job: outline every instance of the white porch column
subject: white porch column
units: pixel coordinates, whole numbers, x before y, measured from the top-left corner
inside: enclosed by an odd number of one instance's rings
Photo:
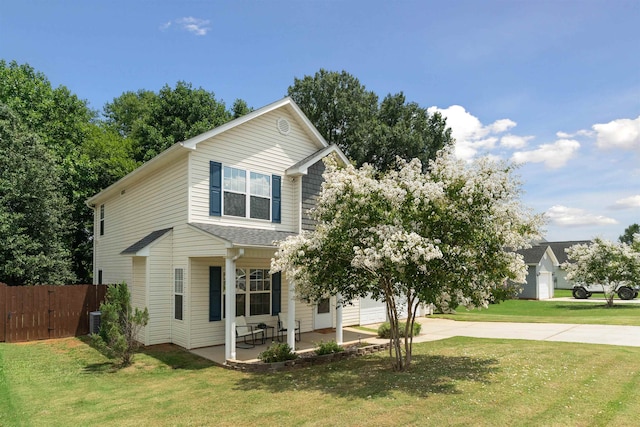
[[[238,251],[228,249],[225,259],[225,359],[236,359],[236,333],[235,335],[236,324],[235,320],[236,314],[235,308],[236,292],[235,286],[236,278],[236,260],[244,254],[243,248]]]
[[[339,292],[336,296],[336,343],[340,345],[343,343],[343,334],[342,325],[343,321],[342,317],[343,301],[342,297]]]
[[[286,329],[287,327],[287,342],[291,349],[295,351],[295,328],[296,324],[295,319],[296,319],[295,308],[295,282],[291,278],[288,282],[288,307],[287,311],[288,315]]]

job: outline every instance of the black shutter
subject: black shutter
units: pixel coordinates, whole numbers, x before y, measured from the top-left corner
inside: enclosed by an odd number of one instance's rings
[[[281,177],[277,175],[272,175],[272,223],[281,223]]]
[[[210,161],[210,207],[209,216],[221,216],[221,202],[222,194],[221,190],[222,178],[222,165],[218,162]]]
[[[221,309],[222,305],[222,274],[221,267],[209,266],[209,321],[220,321],[222,318],[222,313]]]
[[[281,274],[282,273],[278,272],[273,274],[271,278],[272,280],[272,315],[277,315],[281,310]]]

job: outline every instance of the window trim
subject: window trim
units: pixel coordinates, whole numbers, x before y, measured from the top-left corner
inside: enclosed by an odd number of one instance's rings
[[[104,235],[105,227],[105,205],[101,203],[99,210],[99,235],[102,236]]]
[[[176,320],[183,321],[184,319],[184,268],[179,267],[174,269],[174,284],[173,288],[174,302],[173,319]],[[178,312],[178,297],[180,297],[180,311]],[[178,318],[179,313],[180,315]]]
[[[265,221],[272,222],[273,218],[273,195],[274,175],[251,169],[244,169],[226,165],[222,165],[221,212],[221,216],[250,219],[250,220]],[[225,199],[225,193],[243,195],[245,199],[244,215],[234,215],[226,212]],[[269,211],[267,218],[252,217],[252,197],[263,199],[267,201],[267,206]],[[252,191],[252,183],[253,179],[252,175],[259,175],[255,178],[263,177],[268,180],[269,197],[265,196]],[[227,173],[233,173],[233,171],[239,171],[244,173],[244,187],[243,191],[235,188],[226,188],[227,179],[231,179],[234,177],[228,177]]]
[[[249,174],[249,180],[245,182],[245,193],[240,193],[229,189],[229,192],[235,194],[244,194],[246,198],[244,199],[245,207],[244,216],[229,215],[223,214],[223,201],[224,197],[223,180],[224,171],[222,163],[211,160],[209,162],[209,216],[216,217],[226,216],[261,221],[269,221],[277,224],[281,223],[282,211],[282,175],[271,174],[270,179],[270,205],[268,202],[269,215],[270,219],[251,218],[251,182],[250,177],[252,172],[261,174],[268,177],[268,174],[249,169],[232,168],[231,166],[226,166],[232,169],[242,170]],[[247,184],[249,186],[247,195]],[[254,197],[261,197],[258,194]],[[247,203],[249,207],[247,210]]]
[[[256,316],[268,316],[272,315],[273,309],[274,288],[273,286],[274,282],[273,275],[269,273],[269,268],[249,267],[236,267],[236,279],[235,283],[236,289],[235,296],[236,294],[236,316],[243,315],[247,317]],[[251,295],[260,295],[269,294],[268,309],[266,313],[258,314],[251,314]],[[260,270],[268,277],[269,291],[261,290],[251,291],[251,272]],[[226,290],[225,288],[226,284],[225,274],[223,270],[222,285],[223,285],[222,292],[222,308],[223,318],[226,318],[225,306]],[[239,315],[237,308],[237,301],[238,295],[244,295],[244,312]],[[238,283],[239,285],[238,277],[245,277],[245,290],[239,290]],[[238,274],[239,270],[244,271],[244,274]],[[264,283],[264,275],[262,280]]]

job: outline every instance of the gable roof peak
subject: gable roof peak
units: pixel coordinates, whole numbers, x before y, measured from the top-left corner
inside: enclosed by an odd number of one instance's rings
[[[240,125],[263,115],[281,108],[285,108],[304,124],[305,130],[321,149],[330,146],[327,142],[291,97],[288,96],[251,112],[247,114],[208,131],[193,137],[180,143],[183,147],[195,149],[197,144],[210,138],[234,128]]]

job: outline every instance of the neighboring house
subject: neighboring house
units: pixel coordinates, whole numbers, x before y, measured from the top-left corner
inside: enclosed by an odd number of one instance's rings
[[[543,241],[534,243],[532,247],[528,249],[517,251],[523,255],[528,268],[527,282],[518,298],[529,299],[544,299],[553,298],[553,289],[572,289],[574,283],[566,279],[566,271],[562,268],[562,264],[568,261],[568,257],[566,253],[566,249],[577,244],[581,244],[592,243],[586,239],[582,241],[569,241],[551,242]]]
[[[551,247],[548,243],[544,242],[527,249],[517,251],[524,256],[524,261],[528,268],[526,282],[519,296],[522,299],[535,299],[540,300],[553,298],[554,284],[553,275],[558,265],[558,261]]]
[[[288,312],[290,324],[299,318],[302,332],[360,323],[359,300],[343,309],[337,308],[335,297],[312,306],[294,300],[294,285],[282,274],[269,275],[270,261],[276,249],[274,242],[314,226],[307,213],[320,189],[324,167],[322,159],[329,155],[337,156],[344,164],[349,161],[337,146],[328,144],[291,99],[285,98],[219,127],[171,147],[87,201],[95,212],[94,241],[94,275],[96,283],[113,283],[125,281],[130,285],[133,306],[149,308],[150,320],[139,337],[143,344],[173,343],[188,349],[225,343],[227,359],[235,358],[235,315],[245,315],[249,322],[263,322],[274,326],[277,312]],[[289,327],[288,343],[294,347],[293,327]]]
[[[547,242],[553,251],[557,259],[559,264],[554,271],[554,289],[572,289],[574,284],[572,281],[567,280],[566,275],[566,271],[562,268],[562,264],[568,261],[568,257],[566,251],[567,248],[577,244],[588,244],[592,242],[588,240],[584,240],[580,241],[571,241],[551,242]]]

